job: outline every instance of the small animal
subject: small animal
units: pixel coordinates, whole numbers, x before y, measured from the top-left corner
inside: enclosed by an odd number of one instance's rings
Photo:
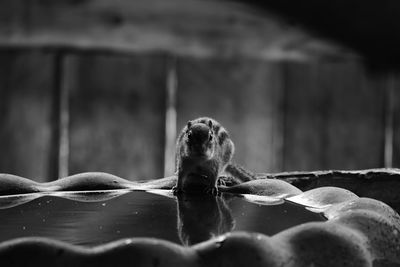
[[[173,189],[174,193],[188,192],[209,193],[214,195],[218,194],[217,182],[224,183],[224,179],[219,179],[221,178],[241,180],[235,184],[253,179],[254,175],[251,174],[231,163],[234,152],[234,145],[227,131],[216,121],[207,117],[203,117],[188,122],[181,132],[177,141],[175,162],[178,179],[176,186]],[[229,173],[233,174],[234,178],[224,176],[225,169],[229,169]]]

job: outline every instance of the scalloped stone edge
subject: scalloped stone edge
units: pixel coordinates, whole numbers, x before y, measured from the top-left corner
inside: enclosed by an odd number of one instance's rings
[[[185,247],[163,240],[152,238],[128,238],[91,248],[77,246],[54,240],[37,237],[14,239],[0,243],[0,261],[2,266],[125,266],[129,265],[140,266],[374,266],[400,266],[400,216],[392,208],[380,201],[368,198],[360,198],[348,190],[335,187],[322,187],[294,194],[293,186],[288,184],[287,189],[289,193],[285,195],[285,184],[278,183],[279,192],[275,197],[284,199],[323,213],[328,220],[324,222],[311,222],[292,227],[272,236],[267,236],[259,233],[235,232],[226,234],[190,247]],[[0,174],[0,195],[5,195],[67,191],[127,189],[131,190],[164,189],[173,187],[177,178],[173,176],[143,183],[132,182],[107,173],[82,173],[47,183],[38,183],[28,179],[8,174]],[[271,186],[271,179],[252,185],[240,184],[244,189],[243,193],[270,196],[271,192],[262,186]]]

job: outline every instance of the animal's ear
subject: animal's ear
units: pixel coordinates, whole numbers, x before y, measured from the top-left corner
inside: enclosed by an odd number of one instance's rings
[[[192,124],[192,121],[189,120],[187,123],[187,127],[188,129],[191,128]]]
[[[208,124],[211,129],[213,125],[212,123],[212,120],[209,120]]]

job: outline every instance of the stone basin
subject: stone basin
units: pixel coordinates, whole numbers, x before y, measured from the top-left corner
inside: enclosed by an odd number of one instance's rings
[[[83,173],[48,183],[37,183],[21,177],[5,174],[0,175],[0,266],[125,266],[280,266],[400,266],[400,216],[389,206],[375,199],[359,197],[350,191],[339,187],[320,187],[303,192],[287,182],[276,179],[261,179],[229,187],[221,187],[222,194],[218,196],[191,195],[173,196],[170,189],[176,183],[176,176],[142,183],[133,182],[105,173]]]

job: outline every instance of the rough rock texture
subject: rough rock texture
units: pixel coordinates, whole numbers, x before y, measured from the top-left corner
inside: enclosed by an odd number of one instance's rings
[[[375,199],[359,197],[348,190],[336,187],[320,187],[304,192],[283,181],[265,179],[261,181],[251,181],[232,188],[224,188],[225,192],[231,190],[237,194],[256,195],[258,201],[260,197],[273,198],[296,203],[308,209],[323,213],[328,220],[324,222],[312,222],[299,225],[270,236],[256,233],[238,232],[226,234],[190,247],[179,246],[170,242],[151,238],[138,238],[126,239],[91,248],[76,246],[54,240],[39,238],[28,238],[16,239],[0,243],[0,266],[125,266],[129,265],[140,266],[374,266],[400,266],[400,216],[391,207]],[[7,205],[19,205],[22,198],[25,202],[43,195],[52,195],[63,196],[63,191],[100,190],[110,190],[102,196],[106,199],[131,190],[141,190],[169,188],[175,183],[177,177],[170,177],[145,183],[134,183],[112,175],[103,173],[86,173],[64,178],[54,182],[40,184],[24,178],[4,174],[0,175],[0,195],[20,194],[14,203],[7,202]],[[390,170],[385,170],[389,176]]]

